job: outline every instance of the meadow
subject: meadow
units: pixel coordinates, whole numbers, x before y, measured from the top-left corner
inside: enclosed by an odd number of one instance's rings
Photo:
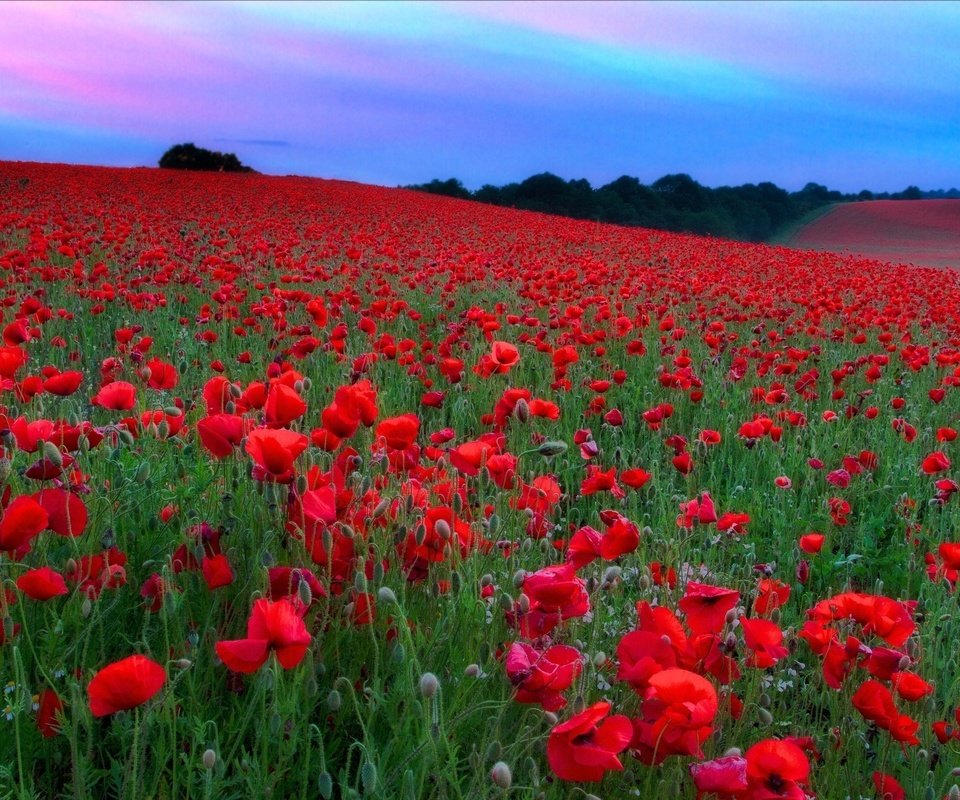
[[[15,798],[649,798],[959,798],[960,656],[957,436],[960,374],[960,272],[576,221],[398,190],[322,180],[0,163],[1,410],[0,671],[5,707],[0,724],[0,795]]]

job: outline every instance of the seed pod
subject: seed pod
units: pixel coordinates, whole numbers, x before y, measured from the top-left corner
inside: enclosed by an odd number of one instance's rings
[[[508,790],[512,783],[512,774],[509,765],[502,761],[499,761],[494,764],[490,774],[491,779],[495,785],[504,790]]]

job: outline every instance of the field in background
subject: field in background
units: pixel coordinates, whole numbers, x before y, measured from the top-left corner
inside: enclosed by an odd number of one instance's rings
[[[322,180],[0,163],[0,619],[0,796],[18,798],[347,798],[566,800],[661,797],[752,800],[904,797],[959,797],[953,768],[960,763],[958,413],[960,272],[582,222],[404,191]]]
[[[791,247],[857,255],[867,258],[896,263],[938,267],[960,267],[960,200],[882,200],[839,204],[794,233],[785,244]]]

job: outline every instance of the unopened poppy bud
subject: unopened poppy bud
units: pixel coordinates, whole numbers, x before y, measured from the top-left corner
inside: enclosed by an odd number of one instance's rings
[[[605,652],[599,651],[595,653],[592,660],[595,667],[600,668],[606,663],[607,659]]]
[[[92,611],[92,603],[89,597],[85,597],[81,605],[81,614],[83,618],[89,617]]]
[[[528,596],[524,594],[522,594],[519,599],[518,604],[521,614],[527,614],[530,609],[530,600]]]
[[[960,786],[955,784],[950,787],[947,796],[948,800],[960,800]],[[932,790],[932,785],[927,788]]]
[[[530,419],[530,409],[528,403],[522,398],[516,402],[513,411],[513,416],[520,422],[525,423]]]
[[[444,519],[438,519],[435,523],[435,531],[442,539],[447,540],[451,538],[451,530],[449,525]]]
[[[63,460],[61,450],[52,442],[46,440],[43,444],[43,457],[58,467],[62,466]]]
[[[929,753],[925,748],[920,748],[917,752],[917,756],[918,760],[922,761],[926,761],[929,757]]]
[[[509,789],[512,783],[512,774],[509,766],[504,761],[499,761],[494,764],[490,774],[491,779],[496,786],[505,790]]]
[[[759,697],[759,703],[761,707],[769,709],[771,707],[772,703],[771,697],[766,692],[762,692]]]
[[[387,498],[382,498],[374,509],[371,516],[376,519],[384,515],[390,507],[390,500]]]
[[[496,534],[500,527],[500,519],[498,515],[494,513],[490,517],[488,521],[488,530],[490,535],[492,536]]]
[[[318,776],[318,792],[324,800],[330,800],[333,794],[333,780],[331,774],[325,771]]]
[[[762,724],[768,726],[773,724],[773,716],[767,709],[761,708],[758,712],[758,716]]]
[[[229,394],[235,399],[241,398],[243,393],[241,388],[236,384],[230,384],[229,389]]]
[[[742,757],[742,750],[737,747],[731,747],[726,750],[723,754],[723,758]]]
[[[425,525],[421,521],[417,526],[415,530],[415,541],[418,546],[422,546],[425,540],[426,536],[426,529]]]
[[[331,554],[333,547],[333,534],[329,528],[324,528],[322,535],[322,544],[324,552]]]
[[[330,711],[335,713],[340,710],[342,703],[342,698],[339,692],[335,688],[329,692],[327,699],[327,706]]]
[[[211,749],[207,749],[202,755],[202,762],[205,769],[209,771],[214,769],[217,761],[217,756],[215,751]]]
[[[385,605],[397,605],[398,601],[396,595],[392,589],[388,587],[381,587],[378,591],[378,603]]]
[[[297,588],[298,592],[298,596],[303,605],[308,607],[311,605],[313,598],[313,593],[307,581],[305,580],[301,580]]]
[[[13,619],[9,616],[3,616],[3,632],[5,640],[9,641],[14,635],[15,629]]]
[[[182,410],[176,406],[167,406],[162,409],[165,416],[174,417],[178,417],[182,415]]]
[[[375,765],[371,761],[366,761],[362,767],[360,774],[365,796],[373,794],[376,788],[377,780],[377,770]]]
[[[361,570],[356,570],[354,578],[354,588],[361,593],[365,593],[367,588],[367,581],[365,573]]]
[[[128,446],[133,446],[135,442],[135,439],[132,433],[128,430],[124,428],[118,431],[118,436],[121,442]]]
[[[515,572],[513,578],[513,583],[514,587],[518,589],[522,587],[523,584],[526,579],[528,573],[524,570],[520,569]]]
[[[424,698],[429,699],[435,696],[440,687],[440,683],[436,675],[430,672],[426,672],[421,676],[419,684],[420,693]]]
[[[544,457],[553,457],[561,454],[567,451],[568,447],[566,443],[562,441],[546,441],[537,448],[537,453]]]
[[[725,624],[730,625],[734,623],[737,619],[737,609],[730,609],[725,616]]]
[[[482,671],[478,664],[470,664],[465,668],[464,672],[465,676],[475,678],[480,676]]]
[[[555,726],[558,722],[558,716],[554,713],[549,711],[545,711],[543,715],[545,720],[549,726]]]
[[[180,670],[184,670],[189,669],[192,665],[192,660],[185,658],[181,658],[173,661],[173,666]]]
[[[305,494],[309,487],[309,483],[307,477],[304,475],[299,475],[296,480],[296,493],[301,496]]]
[[[480,582],[481,587],[491,586],[494,582],[492,574],[486,573],[481,577]]]
[[[511,596],[507,594],[501,594],[499,602],[502,608],[507,612],[512,612],[514,607],[514,602]]]
[[[912,659],[908,656],[904,655],[898,663],[898,670],[903,671],[908,669],[912,663]]]

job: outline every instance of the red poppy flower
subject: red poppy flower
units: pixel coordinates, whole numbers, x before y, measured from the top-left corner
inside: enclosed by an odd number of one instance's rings
[[[280,483],[289,482],[294,477],[292,473],[294,462],[307,447],[308,441],[306,436],[283,428],[275,429],[261,429],[252,430],[247,437],[245,449],[254,461],[255,467],[259,468],[261,479],[270,479]]]
[[[150,371],[147,381],[149,387],[156,390],[171,390],[177,386],[179,379],[179,375],[177,370],[173,365],[154,356],[146,365],[146,369]]]
[[[47,527],[49,519],[47,511],[31,496],[18,496],[6,508],[0,521],[0,550],[14,551],[28,544],[36,536]]]
[[[568,781],[600,781],[607,771],[620,771],[624,768],[617,756],[630,742],[632,731],[630,720],[622,715],[608,716],[611,706],[606,702],[598,702],[569,720],[554,727],[550,733],[547,745],[547,758],[552,770],[560,779]]]
[[[28,596],[35,600],[43,601],[69,593],[65,580],[61,574],[49,567],[41,567],[27,571],[16,580],[17,587]]]
[[[92,400],[94,404],[106,409],[123,411],[132,409],[136,403],[136,388],[130,383],[123,381],[114,381],[103,386]]]
[[[555,645],[541,652],[526,643],[514,642],[506,655],[505,666],[507,676],[516,689],[515,700],[520,703],[537,703],[546,710],[555,712],[565,707],[567,702],[561,693],[570,687],[582,670],[584,657],[576,648],[563,645]]]
[[[633,720],[634,733],[630,744],[641,761],[650,765],[658,764],[671,755],[690,755],[702,757],[701,745],[713,733],[712,725],[718,709],[718,696],[712,684],[702,676],[685,669],[667,668],[653,674],[649,679],[642,707],[642,717]]]
[[[685,614],[688,627],[695,633],[717,633],[723,628],[727,613],[739,602],[740,596],[739,592],[731,589],[698,583],[692,581],[687,584],[685,595],[678,603],[679,607]]]
[[[252,673],[258,670],[267,660],[271,651],[276,653],[277,659],[284,669],[291,669],[301,662],[311,641],[311,636],[293,604],[284,598],[275,602],[265,599],[256,600],[247,626],[247,635],[246,639],[220,641],[215,644],[216,652],[227,668],[235,672]]]
[[[103,717],[122,710],[132,709],[148,701],[160,691],[166,680],[166,671],[163,666],[142,655],[132,655],[106,666],[95,675],[88,687],[89,705],[94,717]]]

